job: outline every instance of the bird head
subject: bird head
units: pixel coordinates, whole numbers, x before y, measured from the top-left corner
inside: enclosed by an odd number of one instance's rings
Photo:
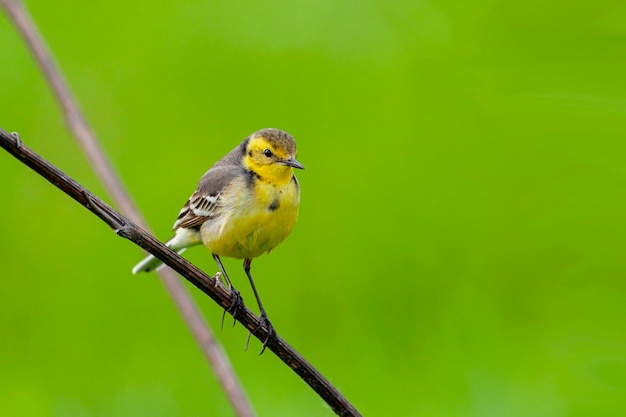
[[[248,140],[245,150],[244,159],[244,166],[266,180],[273,183],[280,184],[291,181],[294,168],[301,169],[305,167],[296,160],[296,143],[292,136],[286,132],[277,129],[269,128],[260,130],[252,134]]]

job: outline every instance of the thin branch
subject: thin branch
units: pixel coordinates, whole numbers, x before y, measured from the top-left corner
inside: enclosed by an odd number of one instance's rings
[[[232,299],[230,291],[221,284],[216,286],[216,281],[116,211],[96,196],[24,145],[17,135],[11,135],[0,128],[0,146],[93,213],[110,226],[119,235],[133,242],[155,256],[173,269],[224,308],[231,306]],[[278,335],[275,340],[271,339],[268,344],[268,349],[274,353],[320,395],[336,414],[342,416],[361,416],[358,412],[324,376]],[[236,314],[239,322],[249,330],[256,329],[260,321],[247,307],[242,307]],[[263,342],[267,336],[267,329],[262,327],[253,335]]]
[[[97,175],[121,211],[144,229],[148,230],[147,225],[104,153],[93,132],[80,110],[77,102],[57,67],[36,26],[20,0],[0,0],[0,3],[26,42],[59,103],[67,124]],[[197,306],[183,285],[171,270],[164,268],[159,271],[159,276],[201,349],[213,369],[220,384],[237,415],[241,417],[250,417],[254,414],[228,358],[207,322],[203,318]]]

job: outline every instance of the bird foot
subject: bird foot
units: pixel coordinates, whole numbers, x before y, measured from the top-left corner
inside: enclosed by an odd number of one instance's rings
[[[239,291],[234,288],[235,287],[230,286],[229,290],[230,290],[232,296],[232,300],[231,304],[228,309],[224,309],[221,322],[221,327],[223,330],[224,319],[227,312],[233,316],[233,327],[235,326],[238,315],[240,309],[244,307],[243,299]]]
[[[256,333],[259,329],[265,325],[267,329],[267,335],[263,343],[261,351],[258,355],[262,355],[269,343],[276,342],[277,334],[273,326],[269,320],[265,311],[261,311],[259,318],[259,323],[255,329],[251,332],[249,332],[246,342],[246,350],[248,349],[249,341],[252,334]]]

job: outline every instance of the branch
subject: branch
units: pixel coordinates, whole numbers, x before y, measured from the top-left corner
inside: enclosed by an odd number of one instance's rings
[[[0,4],[25,40],[59,103],[67,124],[98,177],[121,210],[129,216],[134,222],[147,229],[146,223],[101,148],[94,133],[79,109],[77,102],[63,78],[36,27],[20,0],[0,0]],[[194,301],[173,271],[166,268],[159,270],[159,276],[201,349],[213,369],[220,384],[237,415],[241,417],[252,417],[254,414],[227,356],[208,324],[204,319]]]
[[[215,280],[163,244],[154,237],[117,212],[107,204],[24,145],[17,134],[11,135],[0,128],[0,146],[93,213],[106,223],[119,235],[133,242],[155,256],[184,277],[223,308],[228,308],[232,302],[231,292],[222,285],[217,285]],[[358,412],[324,376],[278,335],[275,339],[270,339],[267,348],[273,352],[311,387],[315,390],[338,416],[361,416]],[[250,331],[256,329],[260,321],[247,307],[242,307],[236,314],[239,322]],[[263,342],[267,336],[267,328],[261,327],[253,335]]]

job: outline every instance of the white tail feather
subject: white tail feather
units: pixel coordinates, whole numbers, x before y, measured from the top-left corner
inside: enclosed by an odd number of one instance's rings
[[[140,262],[133,268],[132,273],[136,274],[140,272],[151,272],[160,269],[165,266],[164,263],[157,258],[153,255],[149,255]],[[181,255],[187,248],[183,248],[176,252]]]
[[[178,254],[182,254],[187,248],[198,245],[202,243],[199,232],[188,229],[178,229],[175,236],[166,243],[166,245],[173,250],[177,251]],[[149,255],[140,262],[132,269],[132,273],[136,274],[140,272],[151,272],[160,268],[164,265],[162,261],[152,255]]]

